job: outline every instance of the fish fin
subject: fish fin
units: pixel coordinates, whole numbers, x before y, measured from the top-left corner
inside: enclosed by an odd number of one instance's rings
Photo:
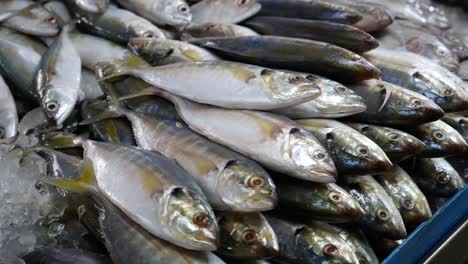
[[[51,134],[44,137],[41,137],[41,143],[45,146],[54,149],[77,147],[81,146],[84,140],[86,140],[87,139],[82,136],[81,136],[69,133],[60,132],[56,132]]]
[[[82,172],[80,177],[75,180],[66,178],[62,178],[46,177],[40,180],[46,183],[72,192],[79,193],[86,193],[93,192],[97,185],[97,183],[92,165],[88,163],[85,163],[82,168]]]
[[[103,62],[97,63],[95,67],[95,72],[98,77],[99,81],[109,80],[113,80],[117,78],[118,77],[131,73],[132,69],[132,68],[128,66],[124,63],[121,61],[117,61],[113,63],[105,62]]]
[[[386,92],[384,100],[379,110],[377,111],[380,112],[382,110],[387,103],[391,96],[393,89],[388,86],[384,88]]]

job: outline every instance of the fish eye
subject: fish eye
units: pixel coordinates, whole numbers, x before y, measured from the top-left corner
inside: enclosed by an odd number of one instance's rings
[[[328,196],[331,201],[338,203],[342,201],[342,197],[340,193],[334,192],[333,191],[329,193]]]
[[[399,135],[395,133],[390,133],[388,136],[389,139],[392,140],[397,140],[399,137]]]
[[[454,92],[450,89],[445,89],[444,91],[444,95],[447,96],[451,96],[453,93]]]
[[[465,126],[466,124],[465,120],[464,119],[460,119],[458,122],[460,126]]]
[[[291,75],[288,79],[288,82],[294,84],[300,83],[304,81],[304,78],[302,76],[294,75],[292,77]]]
[[[360,257],[359,258],[359,264],[370,264],[370,263],[367,259],[366,257],[362,256]]]
[[[346,92],[346,88],[342,86],[338,86],[340,87],[336,87],[335,90],[335,91],[339,93],[343,93]]]
[[[184,4],[180,5],[177,7],[177,8],[179,12],[183,13],[187,13],[189,10],[188,6]]]
[[[436,139],[443,140],[445,137],[445,133],[441,131],[435,131],[433,134],[433,135]]]
[[[316,153],[314,155],[316,159],[321,160],[325,158],[326,158],[327,155],[323,152],[319,150],[320,151],[316,151]]]
[[[207,214],[203,212],[197,212],[193,217],[193,223],[198,226],[201,227],[207,228],[211,224],[211,220],[208,214]]]
[[[436,53],[440,56],[445,56],[449,53],[444,49],[440,49],[440,48],[436,50]]]
[[[211,31],[215,26],[215,24],[210,24],[205,27],[205,31]]]
[[[438,172],[436,175],[436,179],[438,183],[443,184],[447,184],[450,180],[450,176],[448,175],[444,172]]]
[[[364,156],[364,157],[368,155],[369,151],[368,151],[367,147],[363,146],[359,146],[357,150],[360,155]]]
[[[248,181],[248,185],[253,188],[256,189],[262,188],[265,184],[265,179],[263,177],[259,176],[251,176]]]
[[[242,6],[249,3],[249,0],[238,0],[238,2],[237,2],[239,6]]]
[[[338,250],[338,249],[335,245],[331,244],[328,244],[323,247],[323,253],[327,256],[332,256],[336,254]]]
[[[307,80],[312,81],[316,80],[317,78],[315,76],[311,75],[307,75],[306,78]]]
[[[250,229],[245,231],[244,231],[241,236],[241,238],[244,243],[252,243],[256,241],[257,239],[257,235],[255,231]]]
[[[422,104],[422,102],[418,99],[413,99],[410,101],[412,102],[410,103],[416,107],[420,107]]]
[[[0,138],[3,138],[5,135],[5,131],[3,127],[0,127]]]
[[[368,132],[369,128],[368,126],[365,126],[361,128],[361,132],[365,133]]]
[[[45,107],[47,112],[48,112],[52,113],[57,111],[58,110],[58,106],[59,106],[57,102],[55,101],[51,101],[47,103],[46,103]]]
[[[402,198],[401,202],[401,206],[406,209],[410,210],[414,208],[415,204],[413,200],[407,197],[403,197],[405,198]]]
[[[390,217],[389,212],[387,210],[383,209],[379,209],[376,211],[376,215],[380,220],[385,221],[387,221]]]
[[[55,17],[53,16],[49,17],[47,19],[48,22],[55,24],[57,21]]]
[[[154,38],[155,34],[154,36],[153,32],[145,32],[143,35],[143,37],[148,38]]]
[[[333,140],[334,138],[334,137],[332,133],[327,133],[326,136],[326,140]]]

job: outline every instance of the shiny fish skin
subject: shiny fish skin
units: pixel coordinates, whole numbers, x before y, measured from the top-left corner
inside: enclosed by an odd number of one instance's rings
[[[82,161],[80,158],[62,153],[62,152],[47,148],[43,147],[39,147],[38,149],[34,149],[36,153],[47,161],[47,171],[49,176],[61,178],[76,179],[80,176],[81,172]]]
[[[8,139],[12,138],[16,136],[18,132],[18,116],[15,103],[9,88],[0,74],[0,143],[4,139]]]
[[[40,64],[35,81],[35,89],[40,98],[41,105],[46,113],[46,116],[58,126],[61,126],[68,117],[78,101],[83,97],[80,93],[81,71],[81,60],[79,55],[69,38],[68,31],[68,27],[65,27],[58,38],[49,48],[42,58]]]
[[[378,264],[380,263],[371,246],[362,231],[358,228],[350,226],[341,227],[334,226],[334,227],[343,240],[347,242],[353,250],[360,263],[365,264]]]
[[[404,164],[404,167],[410,174],[420,189],[430,195],[435,195],[448,198],[454,195],[457,191],[461,190],[464,186],[463,180],[455,169],[443,158],[425,158],[421,159],[417,159],[411,163],[411,161]]]
[[[45,248],[43,249],[36,249],[22,257],[23,260],[30,264],[74,264],[78,263],[83,264],[111,264],[111,260],[106,256],[87,252],[80,249],[72,249],[62,248],[58,249],[52,248]]]
[[[362,228],[374,233],[378,234],[383,237],[394,239],[401,239],[406,237],[407,235],[404,223],[402,218],[392,199],[388,195],[380,184],[371,176],[348,177],[343,178],[344,188],[352,195],[365,211],[365,216],[361,219],[360,224]]]
[[[163,26],[166,25],[177,27],[182,27],[186,26],[191,23],[192,19],[192,15],[190,9],[185,0],[117,0],[118,3],[127,9],[134,12],[139,15],[149,20],[157,25]]]
[[[70,23],[72,19],[71,15],[66,5],[62,1],[56,0],[52,0],[44,4],[44,7],[51,12],[58,21],[56,22],[61,26],[63,26]]]
[[[426,150],[425,144],[417,138],[405,132],[393,128],[357,123],[346,123],[346,125],[350,126],[358,131],[376,143],[386,154],[392,162],[399,162],[419,154]]]
[[[184,29],[180,37],[182,41],[187,41],[191,39],[194,39],[210,37],[227,37],[250,36],[255,36],[259,34],[250,29],[246,27],[234,24],[226,24],[210,22],[204,23],[193,23]]]
[[[270,258],[278,254],[279,248],[276,235],[264,216],[260,213],[244,213],[222,212],[217,212],[217,220],[220,230],[220,246],[217,253],[226,257],[236,259],[240,261],[251,259],[257,259]]]
[[[129,75],[140,78],[152,85],[197,102],[235,109],[246,109],[269,110],[288,106],[316,98],[320,95],[320,90],[316,83],[316,79],[307,74],[267,69],[259,66],[223,61],[207,61],[194,63],[179,63],[156,67],[136,67],[107,64],[100,65],[106,79],[118,76]],[[153,91],[149,93],[159,93],[158,89]]]
[[[450,155],[462,154],[468,147],[467,143],[460,134],[453,128],[442,121],[439,120],[434,122],[429,123],[412,128],[408,128],[408,132],[413,135],[419,138],[426,146],[426,151],[420,154],[420,156],[425,157],[442,157]]]
[[[147,38],[132,38],[128,43],[129,50],[136,55],[142,58],[152,66],[158,66],[182,62],[195,62],[219,60],[217,56],[206,50],[197,46],[184,42],[175,40]]]
[[[81,75],[80,89],[86,99],[90,100],[95,99],[104,95],[100,87],[97,79],[94,73],[86,68],[82,68]]]
[[[191,41],[192,43],[208,49],[220,55],[233,60],[276,68],[282,68],[306,72],[314,73],[346,82],[364,80],[379,77],[381,73],[378,69],[364,58],[350,51],[334,45],[318,41],[294,38],[290,38],[275,36],[248,36],[244,37],[200,39]]]
[[[41,107],[39,107],[31,110],[24,115],[19,123],[18,130],[20,135],[26,135],[31,133],[32,132],[40,131],[49,125],[48,120],[44,112]]]
[[[300,120],[295,120],[299,125],[312,132],[319,141],[327,150],[330,154],[335,164],[340,175],[359,175],[377,173],[391,169],[392,163],[380,147],[372,141],[355,130],[337,121],[324,119],[302,119]]]
[[[430,219],[432,215],[427,199],[412,179],[403,169],[396,165],[389,171],[374,177],[386,191],[388,195],[392,198],[402,217],[406,227],[411,230],[415,228],[421,223]]]
[[[149,21],[132,13],[132,12],[112,6],[111,5],[106,12],[97,18],[89,19],[83,19],[79,20],[79,25],[89,32],[120,43],[125,44],[132,38],[139,37],[148,37],[162,39],[166,38],[163,32]]]
[[[67,4],[69,4],[70,8],[71,9],[81,14],[88,15],[100,15],[104,13],[105,13],[109,6],[110,2],[110,0],[66,0]]]
[[[365,4],[360,2],[352,1],[345,0],[333,1],[328,0],[329,2],[341,4],[347,7],[356,12],[363,17],[362,19],[352,25],[364,31],[369,32],[375,32],[380,31],[392,24],[394,20],[392,16],[387,9],[379,6]]]
[[[444,111],[436,104],[427,98],[420,94],[393,84],[375,79],[362,82],[358,84],[349,86],[349,88],[365,99],[367,107],[366,111],[350,117],[349,120],[381,125],[397,126],[402,125],[416,125],[431,122],[439,119],[444,115]]]
[[[468,141],[468,117],[460,116],[462,115],[451,114],[447,114],[442,118],[442,122],[443,121],[458,131],[462,136],[465,140],[467,143]]]
[[[362,16],[351,9],[345,6],[338,4],[320,0],[305,1],[303,0],[285,0],[281,1],[273,0],[257,0],[262,6],[262,8],[258,15],[265,16],[279,16],[315,20],[325,20],[345,24],[352,24],[362,19]]]
[[[318,85],[319,85],[321,93],[319,97],[304,103],[289,107],[273,110],[274,113],[281,114],[293,118],[335,118],[348,116],[363,112],[367,109],[364,99],[359,96],[350,89],[338,83],[328,79],[316,76]]]
[[[382,72],[382,80],[388,82],[395,84],[422,94],[436,103],[446,112],[454,112],[468,109],[468,86],[458,77],[445,68],[434,62],[426,58],[413,53],[400,51],[389,50],[382,48],[378,48],[367,53],[365,57],[372,63],[374,63]]]
[[[193,23],[199,23],[212,22],[225,23],[227,24],[232,23],[234,24],[242,21],[254,15],[260,11],[261,5],[255,0],[247,0],[249,1],[241,0],[204,0],[190,7],[191,9],[193,19],[192,20]]]
[[[260,16],[247,20],[244,24],[249,27],[258,32],[265,35],[272,35],[296,38],[300,38],[326,42],[339,46],[358,53],[365,52],[377,47],[379,44],[376,39],[369,34],[358,29],[352,26],[325,21],[315,20],[309,20],[290,18],[274,17]]]

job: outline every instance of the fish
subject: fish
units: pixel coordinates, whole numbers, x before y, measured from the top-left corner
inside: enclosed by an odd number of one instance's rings
[[[350,245],[358,259],[359,263],[368,264],[376,264],[380,263],[373,249],[366,238],[363,232],[358,228],[354,226],[349,225],[345,225],[341,226],[332,226],[341,237],[344,240]]]
[[[381,71],[364,58],[355,53],[332,44],[311,40],[273,36],[245,36],[243,37],[219,38],[201,39],[191,40],[190,43],[195,44],[214,52],[222,57],[232,60],[260,65],[267,67],[280,68],[313,73],[339,81],[352,82],[380,77]]]
[[[413,53],[393,50],[389,50],[382,48],[378,48],[366,53],[365,57],[382,71],[382,80],[412,90],[425,96],[436,103],[446,112],[451,112],[462,111],[468,108],[468,86],[457,76],[447,69],[432,61],[426,58]]]
[[[75,12],[79,13],[81,15],[100,15],[105,13],[108,9],[110,4],[110,0],[73,0],[69,1],[66,1],[69,6],[69,8]]]
[[[68,155],[64,153],[50,148],[37,146],[32,149],[26,151],[33,151],[43,158],[47,161],[47,175],[52,177],[61,178],[76,179],[80,177],[81,173],[81,169],[83,161],[79,157]]]
[[[260,213],[256,212],[250,213],[224,212],[218,212],[216,213],[218,225],[220,229],[220,246],[217,251],[218,254],[232,259],[245,260],[270,258],[278,254],[279,248],[278,242],[275,233],[264,216]]]
[[[439,120],[437,121],[410,128],[407,128],[407,132],[415,136],[421,140],[426,145],[427,149],[418,156],[425,157],[442,157],[450,155],[462,154],[468,147],[467,143],[460,134],[453,128],[444,122]]]
[[[302,224],[280,219],[279,217],[268,214],[265,217],[275,232],[278,239],[279,247],[279,255],[271,260],[271,262],[312,264],[315,263],[359,263],[350,246],[338,236],[323,229],[323,226],[318,227],[312,224],[308,225]],[[326,225],[324,222],[322,225]]]
[[[365,99],[365,103],[367,107],[366,111],[349,117],[348,120],[362,122],[379,125],[398,126],[408,126],[422,124],[438,120],[444,115],[444,111],[435,103],[428,98],[418,93],[384,81],[373,79],[349,86],[355,93]]]
[[[35,90],[40,98],[41,107],[45,110],[46,116],[58,126],[61,126],[71,113],[72,110],[83,95],[80,95],[81,69],[81,60],[79,55],[69,38],[69,28],[64,26],[60,35],[44,54],[41,60],[35,80]]]
[[[459,69],[459,59],[456,53],[451,50],[439,37],[423,27],[410,21],[398,20],[385,30],[385,34],[378,38],[382,48],[397,50],[412,52],[430,59],[438,63],[452,72],[457,73]]]
[[[62,27],[72,22],[72,16],[68,9],[68,8],[64,2],[57,0],[52,0],[50,1],[45,1],[47,2],[42,5],[50,12],[51,12],[57,21],[58,24]]]
[[[363,210],[353,197],[342,188],[336,184],[332,183],[327,184],[308,182],[291,179],[286,179],[282,174],[274,178],[277,190],[279,201],[278,211],[286,215],[295,215],[304,218],[310,218],[324,221],[337,223],[358,221],[364,214]]]
[[[311,20],[324,20],[344,24],[352,24],[357,22],[363,18],[360,14],[348,7],[335,3],[319,0],[306,1],[300,0],[287,0],[283,1],[269,0],[258,0],[262,7],[257,16],[276,16],[297,18]]]
[[[190,8],[185,0],[117,0],[117,2],[126,9],[135,13],[149,20],[155,24],[159,26],[163,26],[167,25],[180,28],[180,27],[184,27],[190,24],[192,20],[192,14]]]
[[[59,27],[55,18],[51,13],[41,5],[29,0],[3,0],[0,9],[1,16],[8,15],[3,18],[2,26],[30,35],[42,37],[47,37],[56,36],[59,32]]]
[[[50,264],[74,264],[78,263],[87,264],[108,264],[112,263],[108,257],[104,255],[87,252],[81,249],[73,248],[43,248],[39,249],[36,249],[28,253],[21,258],[28,263],[35,264],[41,264],[45,263]]]
[[[371,125],[360,123],[354,123],[346,122],[345,124],[355,129],[370,139],[382,149],[390,160],[394,163],[403,161],[419,154],[426,150],[425,144],[417,138],[405,132],[393,128]]]
[[[443,121],[458,131],[462,136],[467,143],[468,141],[468,117],[463,116],[454,114],[447,114],[442,117],[442,121]]]
[[[18,116],[15,102],[10,90],[2,76],[0,74],[0,141],[13,138],[17,135],[18,131]]]
[[[233,24],[227,24],[211,22],[206,22],[204,23],[193,23],[186,27],[183,31],[180,37],[181,41],[187,41],[191,39],[205,38],[210,37],[227,37],[250,36],[254,36],[259,35],[258,33],[250,29],[250,28],[239,25]]]
[[[220,60],[217,56],[206,50],[197,46],[184,42],[175,40],[148,38],[132,38],[128,43],[128,48],[134,54],[142,58],[152,66],[158,66],[183,62],[196,62]]]
[[[383,237],[378,234],[370,232],[365,232],[365,234],[372,247],[379,258],[383,260],[402,244],[406,240],[402,239],[398,240],[394,240],[388,239]]]
[[[317,76],[316,77],[321,93],[318,98],[294,106],[272,110],[272,112],[290,117],[291,118],[336,118],[349,116],[364,112],[367,108],[363,98],[358,95],[352,90],[341,84],[331,80]]]
[[[81,74],[80,85],[80,89],[81,93],[83,93],[85,99],[90,100],[96,99],[104,95],[100,87],[97,79],[94,73],[86,68],[82,67]]]
[[[204,0],[191,6],[192,18],[192,22],[195,23],[216,22],[219,23],[234,24],[242,21],[254,15],[260,11],[261,5],[255,0]]]
[[[18,127],[19,135],[26,135],[40,131],[44,130],[49,124],[48,120],[42,108],[40,106],[29,111],[24,115],[19,123]]]
[[[385,190],[390,197],[392,198],[395,205],[399,210],[405,224],[406,228],[412,230],[432,217],[432,213],[426,198],[413,180],[402,168],[397,165],[395,165],[392,170],[381,174],[375,177],[375,178]]]
[[[394,239],[401,239],[406,238],[407,234],[405,226],[401,215],[390,196],[386,192],[384,188],[370,175],[354,177],[347,176],[343,178],[342,183],[344,188],[351,194],[364,210],[365,213],[363,218],[359,221],[359,225],[368,232],[371,232],[385,238]]]
[[[17,32],[2,27],[0,30],[0,72],[3,77],[12,84],[12,94],[29,101],[37,102],[38,97],[33,88],[33,84],[37,68],[41,60],[42,56],[46,51],[46,47],[41,43],[32,38]]]
[[[124,9],[121,9],[115,6],[111,5],[107,11],[98,17],[91,19],[81,19],[78,21],[78,25],[85,30],[94,34],[122,44],[127,44],[131,38],[142,37],[162,39],[166,38],[163,32],[156,26],[146,19]]]
[[[344,124],[334,120],[320,119],[300,119],[295,120],[298,124],[311,132],[327,150],[330,154],[335,164],[340,175],[360,175],[378,173],[391,169],[392,163],[381,148],[371,140],[350,127]]]
[[[333,1],[327,0],[333,3],[341,4],[351,9],[361,15],[362,19],[352,25],[364,31],[369,32],[376,32],[381,31],[391,25],[394,21],[393,17],[387,9],[381,6],[371,5],[356,1],[342,0],[337,1]]]
[[[78,193],[91,193],[103,196],[126,213],[125,214],[152,234],[181,247],[193,250],[203,250],[212,251],[216,249],[219,241],[219,231],[214,214],[203,193],[191,178],[176,162],[165,157],[158,153],[109,143],[105,143],[88,140],[78,137],[68,137],[60,134],[50,138],[48,146],[55,148],[71,145],[81,145],[84,149],[84,163],[82,169],[82,176],[76,180],[45,177],[42,181],[48,184]]]
[[[443,158],[421,158],[403,164],[404,168],[412,177],[420,189],[426,194],[449,198],[464,187],[464,182],[456,170]]]
[[[306,39],[320,41],[330,43],[347,49],[357,53],[362,53],[374,49],[380,44],[373,36],[359,29],[349,25],[336,23],[327,21],[315,20],[309,20],[283,17],[263,16],[256,16],[242,23],[261,34]]]
[[[140,78],[153,86],[166,90],[172,93],[200,103],[234,109],[248,109],[267,110],[279,108],[296,104],[316,98],[320,95],[320,90],[317,84],[317,80],[307,73],[289,72],[270,69],[258,66],[225,61],[204,61],[193,63],[177,63],[156,67],[133,67],[115,63],[100,63],[99,68],[103,70],[102,80],[106,80],[127,75]],[[139,95],[159,93],[159,89],[150,88],[145,91],[141,91]]]
[[[468,181],[468,167],[466,164],[466,154],[463,154],[463,155],[447,157],[446,159],[454,168],[459,174],[462,178],[465,183],[467,183]]]

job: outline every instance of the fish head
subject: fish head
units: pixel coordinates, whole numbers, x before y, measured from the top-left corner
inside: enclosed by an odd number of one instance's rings
[[[468,58],[468,48],[462,39],[462,37],[456,34],[455,33],[454,35],[452,31],[443,31],[437,36],[439,36],[444,43],[444,44],[448,46],[449,49],[455,53],[460,60],[462,60]]]
[[[463,180],[458,173],[445,159],[441,158],[435,158],[433,159],[423,159],[423,163],[429,164],[429,166],[422,166],[422,168],[424,175],[419,175],[425,177],[418,177],[416,180],[419,185],[421,185],[421,189],[428,190],[434,190],[436,194],[446,197],[451,197],[457,192],[465,186]]]
[[[220,246],[217,252],[222,255],[228,256],[234,258],[261,259],[273,257],[278,254],[279,248],[278,241],[275,233],[264,216],[260,213],[245,213],[223,212],[218,215],[218,223],[220,230]]]
[[[185,0],[163,0],[163,4],[160,3],[160,1],[155,1],[155,8],[154,12],[156,12],[160,14],[162,18],[166,21],[166,24],[176,27],[183,28],[191,23],[192,17],[191,11],[189,6]],[[163,9],[159,8],[163,5]]]
[[[360,73],[360,76],[356,76],[354,79],[359,80],[378,79],[383,73],[375,66],[365,58],[353,52],[349,51],[345,49],[339,49],[338,51],[342,57],[339,62],[342,65],[346,65],[346,68],[354,72]]]
[[[319,178],[323,179],[323,182],[334,182],[337,174],[335,165],[330,155],[327,151],[317,140],[312,134],[312,133],[302,128],[292,128],[288,133],[289,138],[285,142],[284,149],[293,163],[297,166],[315,174]]]
[[[319,97],[321,92],[320,88],[318,84],[320,82],[321,78],[315,75],[295,72],[289,72],[267,69],[263,69],[260,74],[261,78],[263,81],[264,85],[272,97],[279,99],[291,98],[293,96],[296,98],[306,98],[313,99]]]
[[[60,29],[59,23],[55,15],[40,5],[31,9],[27,9],[23,11],[20,15],[12,17],[5,22],[7,24],[19,24],[28,33],[32,35],[45,36],[55,36],[59,33]]]
[[[364,213],[363,209],[361,207],[353,197],[341,187],[333,183],[325,185],[328,186],[318,195],[322,196],[323,203],[325,214],[324,220],[332,222],[351,221],[358,221],[363,217]],[[317,214],[318,218],[322,219],[322,217]],[[329,218],[330,214],[333,217]]]
[[[335,116],[346,115],[350,115],[359,113],[364,112],[367,108],[364,99],[355,93],[355,92],[341,84],[324,78],[322,78],[318,83],[321,93],[319,97],[314,100],[322,112],[326,114],[332,114]]]
[[[133,38],[129,40],[128,46],[129,50],[136,55],[142,57],[144,60],[153,65],[157,65],[162,60],[168,57],[174,53],[174,47],[163,39],[149,38]]]
[[[104,13],[107,9],[109,5],[109,0],[74,0],[76,6],[80,8],[83,11],[94,14],[100,14]]]
[[[405,45],[406,49],[411,52],[418,54],[435,61],[446,68],[453,72],[457,72],[459,68],[459,60],[457,55],[446,46],[443,42],[431,39],[421,39],[422,36],[416,36],[407,41]]]
[[[261,5],[255,0],[233,0],[231,1],[212,1],[214,2],[218,2],[218,5],[222,5],[225,6],[221,9],[225,10],[225,16],[237,20],[245,20],[245,19],[253,16],[260,11]]]
[[[57,126],[62,125],[64,121],[65,121],[72,111],[76,103],[72,96],[65,93],[59,89],[50,89],[46,90],[44,95],[41,99],[41,104],[44,111],[48,119],[54,121]]]
[[[135,20],[129,25],[129,29],[131,37],[140,38],[159,38],[164,39],[166,38],[163,32],[151,23],[139,21],[140,20]]]
[[[400,209],[401,214],[404,219],[405,223],[408,227],[414,227],[427,220],[432,216],[432,213],[426,198],[421,192],[404,192],[399,199],[397,205]]]
[[[244,160],[229,161],[226,166],[220,174],[216,187],[217,193],[222,194],[222,200],[234,211],[263,211],[273,209],[277,203],[277,199],[276,188],[272,180],[266,171],[258,165],[250,161]]]
[[[427,147],[427,151],[422,155],[435,155],[460,154],[466,150],[468,146],[466,142],[459,132],[442,121],[436,121],[431,123],[425,124],[418,128],[422,133],[421,140],[425,143]]]
[[[183,242],[187,247],[200,250],[215,251],[219,244],[219,230],[214,213],[206,200],[201,195],[196,192],[184,187],[176,187],[169,191],[169,197],[168,202],[163,214],[159,217],[164,217],[168,225],[172,227],[169,232]]]

